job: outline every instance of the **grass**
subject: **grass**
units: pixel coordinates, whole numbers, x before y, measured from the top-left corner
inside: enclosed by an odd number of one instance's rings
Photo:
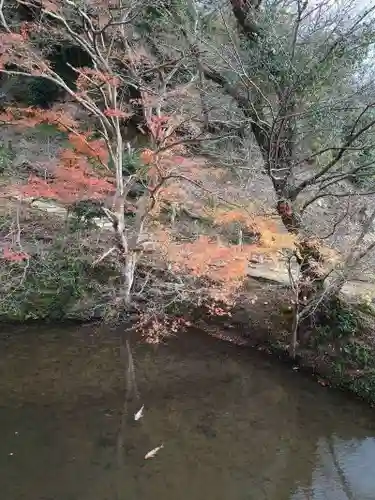
[[[0,175],[6,173],[9,169],[14,158],[14,150],[13,150],[11,142],[7,143],[9,144],[1,144],[0,147]]]
[[[67,133],[62,131],[58,129],[58,127],[52,124],[43,123],[38,125],[32,129],[32,136],[35,140],[40,141],[44,141],[50,139],[58,139],[62,140],[67,139]]]

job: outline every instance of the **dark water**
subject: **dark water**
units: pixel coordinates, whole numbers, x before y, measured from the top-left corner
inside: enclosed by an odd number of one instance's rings
[[[117,337],[113,332],[94,331],[92,327],[79,330],[38,332],[30,329],[23,333],[5,332],[0,342],[0,471],[1,499],[8,500],[286,500],[375,500],[375,430],[373,410],[342,395],[323,388],[286,367],[242,349],[197,335],[188,335],[165,346],[132,345],[139,399],[129,403],[124,414],[125,374]],[[153,458],[145,461],[144,454],[163,443],[165,447]],[[144,417],[136,423],[132,415],[144,404]]]

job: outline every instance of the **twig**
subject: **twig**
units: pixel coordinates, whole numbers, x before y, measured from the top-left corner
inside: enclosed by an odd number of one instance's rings
[[[117,250],[117,247],[113,247],[108,250],[109,251],[104,252],[101,256],[92,263],[92,267],[93,267],[103,260],[111,254],[116,250]]]

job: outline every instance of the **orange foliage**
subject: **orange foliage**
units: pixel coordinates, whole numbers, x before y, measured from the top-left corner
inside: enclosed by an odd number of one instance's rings
[[[31,128],[44,123],[57,126],[61,131],[68,132],[68,138],[71,149],[62,150],[59,154],[57,167],[53,173],[53,179],[47,180],[31,175],[27,185],[17,190],[23,195],[29,197],[42,197],[51,198],[66,203],[70,203],[84,198],[102,199],[115,191],[113,179],[100,176],[90,166],[89,160],[95,160],[106,166],[108,162],[109,155],[104,141],[96,139],[92,140],[89,132],[80,132],[76,121],[62,110],[43,110],[36,108],[8,108],[0,115],[0,119],[22,128]]]
[[[259,217],[251,215],[239,209],[217,211],[215,221],[217,225],[223,225],[234,222],[240,222],[242,226],[260,235],[260,240],[259,244],[232,245],[223,243],[204,235],[199,236],[194,242],[182,243],[174,241],[170,233],[164,229],[158,236],[159,242],[169,263],[174,271],[180,274],[187,273],[195,277],[209,280],[207,291],[213,301],[211,313],[217,315],[228,315],[228,309],[219,309],[218,303],[232,305],[234,299],[247,277],[249,260],[256,255],[265,255],[272,258],[284,248],[294,248],[295,242],[293,236],[286,233],[279,233],[276,226],[272,221]]]
[[[162,314],[157,315],[155,314],[142,313],[139,319],[139,323],[137,327],[137,331],[142,334],[144,341],[151,344],[158,344],[165,338],[175,334],[192,326],[191,323],[183,317],[172,317]]]
[[[61,3],[56,0],[55,1],[51,0],[44,0],[43,3],[43,8],[47,11],[54,13],[57,13],[61,7]]]
[[[61,131],[66,132],[64,131],[78,130],[78,123],[68,114],[62,110],[44,110],[32,107],[20,108],[8,107],[4,112],[0,113],[0,121],[11,124],[14,126],[21,128],[32,128],[41,124],[47,124],[56,126]]]
[[[103,84],[107,84],[115,87],[119,86],[120,82],[119,78],[109,73],[104,72],[97,69],[87,68],[77,68],[78,77],[76,81],[76,85],[79,92],[85,92],[90,89],[97,87]]]
[[[219,209],[214,212],[214,222],[218,225],[224,225],[237,222],[241,227],[259,235],[260,237],[260,243],[257,247],[259,252],[264,252],[273,253],[287,248],[291,249],[295,247],[295,236],[286,232],[279,232],[275,223],[268,219],[250,214],[244,210],[235,208],[237,209],[227,210]]]
[[[194,242],[182,243],[174,241],[171,232],[164,227],[156,236],[166,259],[174,271],[180,274],[187,274],[202,279],[207,279],[210,283],[207,287],[209,295],[214,301],[213,310],[215,310],[217,302],[230,303],[242,285],[247,276],[249,259],[258,254],[266,255],[272,258],[279,252],[286,248],[294,248],[295,241],[293,235],[279,231],[276,225],[271,220],[254,215],[241,208],[232,209],[217,209],[211,210],[209,215],[213,217],[215,225],[222,227],[229,224],[238,223],[242,229],[259,235],[259,244],[232,245],[221,243],[204,235],[199,236]],[[164,183],[159,192],[160,200],[191,205],[194,196],[186,190],[188,179],[192,179],[194,185],[199,189],[200,181],[198,175],[192,175],[191,171],[198,173],[196,165],[189,160],[170,154],[155,154],[150,150],[144,150],[143,159],[150,165],[149,174],[152,179],[152,185],[156,185],[161,178],[170,179]],[[204,210],[203,205],[196,202],[197,211]],[[219,314],[228,314],[224,310]]]
[[[159,233],[159,242],[169,263],[176,272],[193,276],[207,282],[207,290],[213,301],[208,305],[211,314],[220,315],[229,313],[225,307],[217,306],[217,301],[229,305],[247,275],[248,259],[256,252],[271,253],[291,244],[286,235],[280,235],[269,222],[249,216],[245,211],[234,210],[215,213],[215,224],[238,222],[244,227],[260,233],[262,245],[225,245],[201,235],[196,241],[185,243],[176,242],[165,228]],[[7,108],[0,116],[0,121],[23,127],[34,127],[43,123],[48,123],[67,133],[71,148],[61,151],[52,180],[45,180],[32,175],[27,185],[21,188],[21,193],[26,196],[35,196],[51,198],[67,203],[86,198],[101,199],[116,191],[113,179],[100,176],[91,166],[89,160],[96,160],[107,167],[108,153],[104,140],[91,140],[89,132],[82,133],[77,122],[63,110],[42,110],[34,108]],[[183,155],[185,148],[176,137],[176,117],[154,115],[153,110],[160,105],[160,96],[142,91],[141,103],[146,117],[148,130],[154,143],[154,151],[146,148],[141,154],[141,159],[147,167],[146,175],[149,198],[163,197],[175,201],[184,201],[185,192],[180,183],[191,180],[190,184],[200,189],[197,173],[200,166],[190,160],[176,156],[177,151]],[[32,26],[23,25],[19,33],[3,34],[0,46],[0,68],[10,62],[19,63],[23,70],[33,75],[49,75],[49,62],[37,53],[37,48],[29,44],[30,31],[44,25],[39,23]],[[93,89],[118,86],[120,81],[105,64],[106,72],[96,68],[75,68],[77,75],[76,85],[78,89],[75,96],[95,104]],[[118,109],[111,99],[108,106],[103,112],[108,119],[102,121],[113,123],[116,118],[127,119],[130,115],[127,110]],[[131,51],[122,57],[122,62],[130,61],[133,71],[149,59],[146,53]],[[2,257],[16,262],[29,258],[26,254],[5,249]],[[62,3],[57,0],[45,0],[41,8],[53,12],[60,11]],[[152,326],[156,333],[164,326],[155,321]],[[90,0],[91,7],[95,7],[96,2]],[[110,5],[119,3],[109,0]],[[98,109],[96,104],[89,109]],[[154,204],[150,202],[149,206],[154,209]]]
[[[187,195],[186,188],[183,187],[180,182],[171,182],[161,189],[161,196],[163,200],[174,203],[182,203],[187,199]]]
[[[9,248],[5,248],[3,249],[2,258],[4,259],[13,262],[22,262],[29,259],[30,257],[28,254],[22,251],[14,251]]]
[[[260,235],[260,244],[259,246],[260,250],[269,251],[273,253],[286,249],[295,249],[296,239],[295,235],[284,232],[279,232],[276,227],[275,223],[267,219],[259,217],[255,217],[255,226]]]
[[[183,270],[188,268],[197,277],[209,276],[216,281],[231,281],[244,275],[246,260],[246,254],[237,246],[230,247],[221,245],[205,236],[200,236],[196,241],[182,245],[176,244],[171,244],[169,250],[169,255],[173,261],[175,269]]]
[[[105,116],[110,117],[114,117],[123,119],[127,119],[131,117],[132,116],[131,113],[126,112],[118,109],[111,109],[109,108],[104,111]]]
[[[247,275],[247,269],[249,256],[254,252],[254,246],[249,246],[241,247],[233,245],[222,245],[206,236],[200,236],[196,241],[185,243],[174,242],[169,232],[164,228],[157,233],[159,243],[163,251],[166,258],[174,271],[180,274],[184,274],[187,272],[192,276],[209,280],[209,295],[216,302],[220,301],[230,305],[236,292],[242,286],[243,282]]]
[[[71,203],[83,199],[102,199],[115,191],[114,184],[107,179],[98,177],[90,168],[85,158],[76,156],[70,151],[63,151],[61,155],[61,163],[56,170],[53,180],[45,180],[35,176],[29,176],[28,184],[19,189],[19,192],[26,197],[42,197],[54,199],[64,203]]]
[[[62,132],[68,132],[68,137],[70,144],[77,153],[98,161],[103,165],[107,165],[109,158],[108,152],[105,143],[104,139],[90,139],[91,132],[83,132],[79,130],[79,124],[65,111],[61,109],[47,110],[32,107],[24,108],[13,108],[9,107],[2,113],[0,113],[0,121],[11,124],[20,128],[33,128],[39,125],[44,124],[52,125]]]
[[[154,139],[159,141],[165,138],[165,135],[168,124],[171,118],[172,117],[166,116],[151,116],[148,121],[148,126],[151,133]]]
[[[101,164],[106,165],[108,164],[109,157],[107,149],[105,146],[104,140],[89,140],[89,133],[70,133],[68,136],[70,143],[78,154],[83,155],[89,158],[99,161]]]
[[[226,210],[220,209],[213,212],[214,224],[221,226],[235,222],[247,229],[260,235],[260,245],[232,245],[220,243],[206,236],[200,236],[194,242],[183,243],[174,241],[169,231],[165,227],[156,234],[166,259],[178,274],[187,274],[207,282],[207,293],[213,302],[209,304],[210,314],[221,315],[228,314],[228,310],[217,303],[231,305],[234,298],[247,276],[249,259],[256,253],[273,254],[284,248],[294,246],[293,236],[278,232],[274,224],[268,220],[254,216],[241,209]],[[20,126],[31,127],[41,123],[53,124],[67,132],[71,148],[60,152],[58,165],[51,180],[45,180],[35,176],[31,176],[27,185],[20,189],[24,196],[35,196],[51,198],[67,203],[87,198],[102,199],[115,192],[114,179],[100,176],[90,166],[89,159],[93,159],[106,165],[108,161],[108,152],[102,140],[90,140],[90,134],[79,132],[78,124],[70,117],[61,111],[47,111],[30,108],[16,110],[9,108],[0,118]],[[173,148],[157,152],[147,148],[141,152],[141,160],[147,168],[147,186],[154,199],[164,199],[175,202],[185,202],[187,195],[182,183],[191,181],[190,185],[200,188],[199,171],[195,163],[185,158],[177,156]],[[171,139],[167,136],[169,121],[169,117],[152,117],[148,124],[155,141]],[[98,82],[106,81],[107,75],[93,73],[87,70],[80,75],[89,78],[95,77]],[[26,256],[8,251],[3,257],[12,260],[23,260]],[[123,112],[107,109],[107,116],[116,117]],[[156,214],[160,204],[152,204],[153,209]],[[154,325],[157,331],[160,325]]]
[[[145,149],[141,152],[140,157],[141,161],[146,165],[148,165],[154,162],[155,160],[155,154],[152,150],[148,149]]]

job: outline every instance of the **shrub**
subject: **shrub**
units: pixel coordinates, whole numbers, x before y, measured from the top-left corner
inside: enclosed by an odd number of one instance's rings
[[[99,297],[107,292],[106,286],[111,286],[108,278],[113,271],[102,266],[93,269],[85,258],[85,253],[77,248],[67,247],[62,241],[56,243],[46,252],[41,252],[28,260],[6,261],[2,264],[0,280],[3,285],[0,294],[0,320],[4,321],[47,320],[61,320],[70,318],[83,319],[99,314],[96,305],[100,302]]]

